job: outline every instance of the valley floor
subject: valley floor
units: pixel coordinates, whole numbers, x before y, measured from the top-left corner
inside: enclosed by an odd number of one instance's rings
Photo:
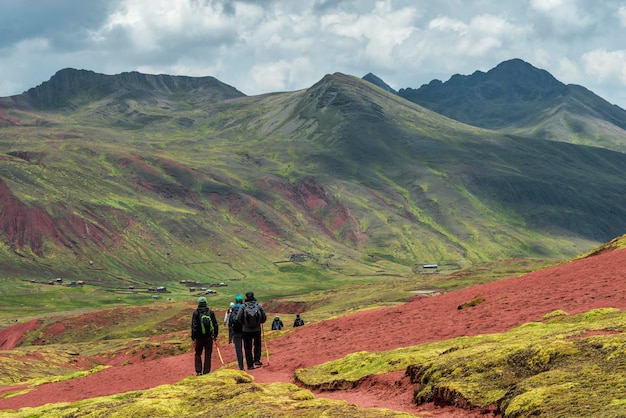
[[[404,305],[365,311],[314,324],[308,324],[278,338],[268,338],[269,361],[264,350],[264,367],[249,371],[257,383],[280,382],[294,382],[294,370],[342,357],[356,351],[379,351],[443,340],[455,337],[503,332],[524,323],[542,320],[544,315],[560,309],[571,315],[597,308],[611,307],[626,310],[626,249],[607,252],[522,276],[430,297],[416,297]],[[42,385],[26,394],[0,399],[0,410],[42,405],[51,402],[70,402],[93,397],[143,389],[174,382],[193,374],[193,359],[191,353],[182,355],[115,366],[82,378]],[[469,411],[431,405],[416,407],[412,400],[413,387],[402,373],[397,372],[369,379],[355,389],[316,393],[317,396],[343,400],[364,407],[383,407],[429,417],[481,417],[480,411]],[[232,345],[221,345],[221,352],[226,364],[236,361]],[[459,309],[460,306],[477,298],[484,298],[484,302],[466,309]],[[218,355],[213,353],[213,369],[221,366]],[[10,388],[0,386],[0,394],[10,392]]]

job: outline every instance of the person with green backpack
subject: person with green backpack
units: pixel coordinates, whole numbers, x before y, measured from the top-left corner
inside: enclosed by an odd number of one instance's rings
[[[211,368],[211,360],[213,343],[218,335],[218,324],[214,312],[208,308],[206,297],[198,297],[198,308],[192,313],[191,330],[191,337],[195,354],[194,359],[195,371],[197,376],[210,373]],[[204,363],[202,357],[204,351]]]

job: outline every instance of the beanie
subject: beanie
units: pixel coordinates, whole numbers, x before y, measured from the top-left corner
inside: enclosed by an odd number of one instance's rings
[[[204,297],[199,297],[198,300],[198,304],[199,306],[203,305],[206,306],[207,304],[207,299]]]
[[[248,291],[247,293],[246,291],[246,299],[250,299],[254,298],[254,293],[252,291]]]

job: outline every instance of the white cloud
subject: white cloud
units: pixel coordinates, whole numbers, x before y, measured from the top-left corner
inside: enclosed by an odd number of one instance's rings
[[[94,39],[109,41],[113,39],[117,31],[125,34],[124,38],[134,46],[144,51],[161,50],[167,50],[175,45],[180,45],[186,43],[195,44],[203,42],[207,43],[219,43],[235,39],[242,28],[241,22],[245,22],[248,27],[257,23],[262,17],[262,11],[258,6],[247,4],[236,4],[234,15],[227,14],[219,4],[212,2],[180,1],[161,0],[125,0],[122,7],[113,13],[99,30],[94,32]]]
[[[438,17],[432,20],[428,24],[428,28],[437,30],[442,31],[446,31],[455,32],[461,34],[466,33],[468,29],[468,25],[459,20],[455,19],[445,16],[441,17]]]
[[[544,12],[549,12],[554,10],[563,5],[563,0],[530,0],[531,7],[539,11]]]
[[[248,73],[249,78],[243,82],[240,90],[245,92],[257,90],[259,85],[270,86],[270,91],[284,91],[287,86],[291,85],[300,77],[304,74],[311,74],[312,64],[307,58],[297,58],[299,59],[289,61],[285,60],[263,63],[253,66]],[[319,76],[316,73],[315,77]]]
[[[374,9],[368,13],[350,13],[344,12],[322,16],[320,20],[320,31],[335,38],[340,43],[342,38],[347,38],[357,43],[360,51],[359,56],[366,61],[375,62],[379,65],[388,66],[393,65],[395,61],[392,50],[407,40],[416,29],[413,24],[416,13],[414,8],[408,7],[395,10],[391,8],[390,2],[377,2]]]
[[[562,58],[558,60],[558,69],[553,75],[558,78],[565,83],[584,84],[585,79],[577,63],[572,60],[566,58]]]
[[[552,22],[550,30],[562,36],[570,35],[587,28],[594,24],[596,19],[593,15],[593,8],[596,7],[596,3],[590,5],[590,10],[578,6],[576,1],[570,0],[530,0],[531,8],[543,15],[547,19]]]
[[[446,16],[439,16],[428,23],[427,28],[432,30],[427,34],[429,47],[431,51],[437,54],[441,51],[451,51],[457,59],[464,57],[481,57],[498,50],[507,49],[521,41],[525,40],[531,30],[528,26],[517,25],[503,16],[486,14],[473,17],[466,22]]]
[[[621,6],[618,10],[617,15],[622,27],[626,27],[626,6]]]
[[[622,87],[626,86],[626,50],[620,50],[608,51],[603,49],[599,49],[583,54],[583,60],[585,67],[585,73],[591,76],[598,78],[600,82],[611,81],[618,81],[623,85]]]
[[[245,0],[91,0],[87,2],[64,0],[30,2],[11,0],[11,7],[3,7],[0,19],[0,96],[19,93],[46,80],[62,67],[84,68],[109,74],[131,71],[199,76],[211,75],[249,94],[306,88],[328,73],[341,72],[358,76],[373,72],[395,88],[417,87],[436,78],[445,80],[454,74],[470,74],[477,70],[487,71],[506,59],[521,58],[560,77],[616,97],[622,76],[619,62],[626,22],[626,0],[589,1],[585,0],[535,0],[506,2],[489,0],[466,2],[458,0],[317,0],[313,1]]]

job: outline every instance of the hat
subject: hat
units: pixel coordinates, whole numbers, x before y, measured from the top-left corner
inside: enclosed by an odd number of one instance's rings
[[[198,299],[198,303],[199,307],[201,305],[207,305],[207,299],[204,297],[199,297]]]
[[[252,291],[248,291],[247,293],[246,291],[246,299],[249,299],[254,298],[254,293]]]
[[[232,307],[236,304],[234,302],[230,302],[230,307]]]
[[[243,301],[243,297],[241,295],[237,295],[235,298],[235,302],[238,303],[242,303]]]

